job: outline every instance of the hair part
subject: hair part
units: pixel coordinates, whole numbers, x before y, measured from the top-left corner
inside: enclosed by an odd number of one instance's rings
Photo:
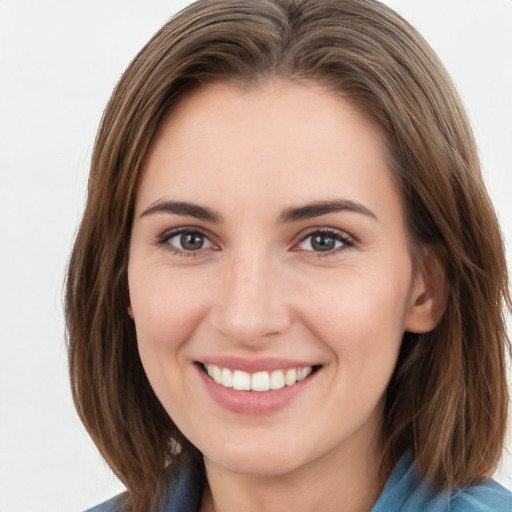
[[[389,150],[389,165],[403,198],[414,261],[424,271],[434,260],[439,263],[449,288],[444,315],[436,329],[426,334],[405,333],[398,362],[388,388],[383,431],[383,466],[388,470],[404,452],[412,452],[419,473],[438,488],[457,488],[480,481],[493,472],[501,456],[506,426],[508,399],[505,358],[508,343],[504,314],[511,306],[503,243],[496,216],[484,186],[474,139],[464,108],[442,64],[421,36],[393,11],[374,0],[203,0],[190,5],[167,23],[134,59],[117,85],[105,111],[96,140],[91,165],[87,202],[67,271],[66,315],[72,390],[78,414],[110,467],[129,490],[128,510],[155,510],[166,485],[166,473],[187,458],[202,468],[201,456],[174,425],[152,390],[139,358],[134,326],[126,311],[129,301],[127,267],[131,226],[137,185],[147,151],[164,118],[181,99],[195,88],[215,82],[229,82],[247,88],[275,78],[315,83],[350,101],[381,130]]]

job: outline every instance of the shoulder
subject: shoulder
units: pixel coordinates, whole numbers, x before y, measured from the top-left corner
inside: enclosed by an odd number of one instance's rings
[[[201,502],[205,479],[203,466],[198,467],[190,460],[185,460],[174,468],[169,467],[167,473],[168,482],[167,480],[166,491],[161,506],[161,512],[195,512],[199,509]],[[109,500],[84,512],[123,512],[129,495],[125,492]]]
[[[119,495],[112,498],[105,502],[87,510],[84,512],[122,512],[123,510],[126,497],[126,493],[124,493]]]
[[[483,483],[465,488],[453,494],[451,502],[451,512],[512,512],[512,493],[493,480],[488,480]]]
[[[512,493],[494,481],[488,480],[480,484],[464,488],[455,492],[446,491],[440,492],[436,491],[418,475],[411,457],[405,455],[399,462],[390,476],[382,493],[371,512],[507,512],[512,512]]]

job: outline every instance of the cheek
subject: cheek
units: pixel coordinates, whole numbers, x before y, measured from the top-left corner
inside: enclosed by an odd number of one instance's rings
[[[171,405],[176,402],[180,403],[180,396],[183,391],[184,374],[187,364],[186,352],[183,348],[192,335],[201,313],[200,303],[188,294],[183,293],[182,287],[177,285],[176,280],[170,282],[162,273],[154,273],[148,277],[147,273],[143,275],[137,273],[134,268],[129,274],[130,299],[136,332],[139,355],[148,379],[156,394],[168,412]]]
[[[184,409],[186,373],[189,365],[186,350],[187,342],[192,336],[202,314],[201,302],[196,295],[184,293],[178,278],[170,281],[165,271],[154,273],[148,277],[147,273],[137,273],[135,268],[130,270],[129,275],[130,300],[133,313],[139,355],[148,379],[155,393],[166,410],[173,418]]]
[[[404,279],[404,273],[391,270],[387,273],[379,272],[360,274],[351,274],[347,272],[345,276],[328,280],[318,287],[309,295],[308,304],[303,310],[311,330],[316,331],[317,336],[324,340],[337,355],[339,359],[352,361],[356,364],[364,365],[380,361],[389,366],[388,360],[395,359],[402,339],[409,300],[410,279]]]
[[[137,269],[133,269],[129,274],[130,301],[133,313],[139,345],[142,349],[149,348],[175,352],[189,336],[204,314],[204,298],[198,293],[199,289],[192,287],[190,283],[176,275],[171,278],[165,271],[155,272],[150,276],[137,273]]]

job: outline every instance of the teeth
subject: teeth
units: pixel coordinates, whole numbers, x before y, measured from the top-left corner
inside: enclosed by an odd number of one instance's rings
[[[232,387],[236,390],[240,390],[249,391],[251,388],[251,377],[249,373],[238,370],[235,370],[233,373]]]
[[[303,380],[306,377],[312,372],[312,367],[304,367],[299,369],[297,377],[297,381]]]
[[[217,366],[213,366],[212,371],[212,377],[215,382],[219,384],[223,383],[222,382],[221,369]]]
[[[297,380],[297,370],[292,368],[292,369],[287,370],[285,376],[285,382],[287,386],[290,386],[294,384]]]
[[[233,376],[232,372],[228,369],[227,368],[223,368],[221,374],[221,384],[227,387],[233,387]]]
[[[272,371],[270,378],[270,388],[273,390],[280,389],[284,387],[285,385],[285,380],[284,373],[282,370]]]
[[[204,366],[208,375],[218,384],[230,388],[243,391],[253,391],[262,392],[280,389],[286,386],[291,386],[302,380],[312,373],[312,366],[302,367],[283,370],[275,370],[270,373],[266,371],[257,372],[252,374],[239,370],[231,370],[227,368],[222,368],[216,365],[210,364],[205,364]]]
[[[270,390],[270,379],[269,374],[265,371],[261,372],[253,373],[251,380],[251,389],[254,391],[266,391]]]

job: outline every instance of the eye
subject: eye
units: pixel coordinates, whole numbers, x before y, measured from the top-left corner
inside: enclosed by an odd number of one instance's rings
[[[212,247],[213,245],[204,233],[198,230],[190,229],[183,229],[178,231],[174,230],[166,233],[158,240],[158,245],[166,245],[170,251],[180,254],[183,253],[188,253],[191,255],[199,251]]]
[[[320,253],[332,253],[344,247],[350,247],[354,245],[354,241],[349,236],[342,232],[335,230],[320,230],[309,234],[301,240],[301,241],[298,245],[298,250],[315,252]]]

